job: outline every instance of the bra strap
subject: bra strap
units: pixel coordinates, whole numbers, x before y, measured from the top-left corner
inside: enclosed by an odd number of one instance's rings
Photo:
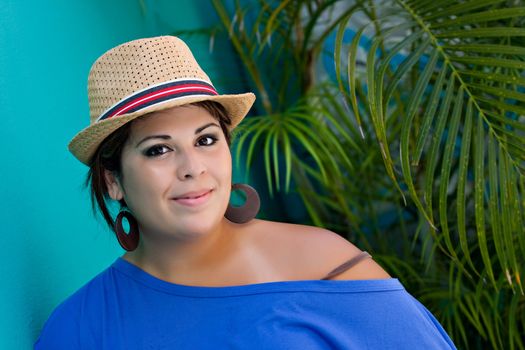
[[[323,280],[327,280],[349,269],[354,266],[358,263],[366,258],[371,258],[371,256],[368,252],[364,251],[349,260],[344,263],[333,270],[327,275],[323,278],[321,279]]]

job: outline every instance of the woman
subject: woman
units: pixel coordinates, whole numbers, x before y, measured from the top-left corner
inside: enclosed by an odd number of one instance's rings
[[[434,317],[364,252],[334,233],[320,228],[253,219],[258,209],[257,193],[247,185],[232,185],[232,162],[229,149],[230,131],[244,118],[255,99],[254,94],[219,95],[183,41],[175,37],[165,36],[128,42],[108,51],[93,64],[88,81],[91,124],[72,139],[69,147],[74,156],[90,167],[88,178],[92,196],[126,253],[59,306],[49,318],[36,345],[36,349],[377,349],[449,349],[455,347]],[[245,205],[239,208],[228,205],[232,186],[248,193]],[[118,200],[122,210],[113,221],[106,204]],[[123,219],[129,222],[129,233],[124,230]]]

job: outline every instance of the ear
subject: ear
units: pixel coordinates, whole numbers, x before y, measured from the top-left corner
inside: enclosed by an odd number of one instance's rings
[[[115,176],[113,172],[110,171],[105,169],[104,172],[104,176],[109,196],[114,200],[118,201],[122,199],[123,198],[123,194],[124,192],[120,183],[116,176]]]

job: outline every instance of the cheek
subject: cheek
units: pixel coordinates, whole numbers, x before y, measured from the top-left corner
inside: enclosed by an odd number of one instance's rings
[[[220,155],[220,156],[215,159],[215,165],[216,163],[215,169],[218,174],[219,177],[224,181],[231,183],[232,173],[232,160],[229,148],[226,147]],[[220,162],[216,161],[220,159]],[[220,164],[220,167],[216,165]]]
[[[123,181],[122,183],[124,188],[126,201],[130,208],[140,206],[140,207],[145,206],[151,203],[152,199],[157,198],[164,193],[169,184],[169,177],[165,175],[172,169],[165,169],[165,167],[158,166],[144,165],[139,162],[129,162],[127,167],[123,165]],[[130,163],[134,166],[129,166]]]

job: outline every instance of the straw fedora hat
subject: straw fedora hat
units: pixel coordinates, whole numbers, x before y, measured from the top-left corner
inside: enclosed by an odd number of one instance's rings
[[[89,165],[90,160],[103,140],[120,127],[138,117],[152,112],[204,100],[215,101],[224,106],[232,121],[231,130],[245,117],[255,100],[255,95],[251,93],[228,95],[219,95],[209,78],[199,65],[187,45],[175,36],[162,36],[131,41],[120,45],[104,53],[92,66],[88,78],[88,95],[90,110],[90,125],[78,133],[71,141],[68,147],[72,154],[84,164]]]

